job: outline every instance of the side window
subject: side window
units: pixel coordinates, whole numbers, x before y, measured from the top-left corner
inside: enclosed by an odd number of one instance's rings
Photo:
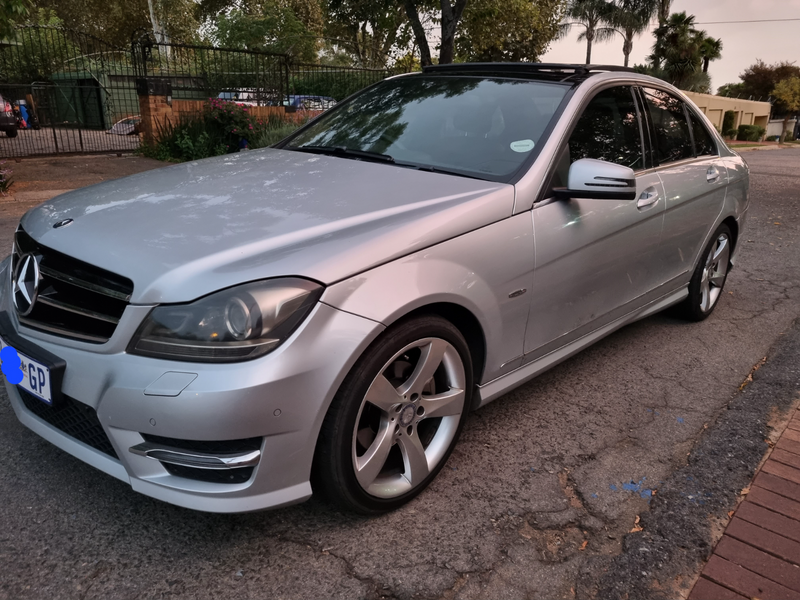
[[[705,125],[700,118],[691,113],[690,117],[695,146],[695,152],[697,156],[718,155],[719,153],[715,142]]]
[[[641,133],[636,105],[630,87],[617,87],[602,91],[593,98],[581,116],[570,138],[568,146],[569,164],[583,158],[599,159],[629,167],[637,171],[644,168]]]
[[[672,162],[694,157],[689,125],[683,103],[680,99],[660,90],[645,88],[644,93],[655,131],[656,155],[660,164]]]

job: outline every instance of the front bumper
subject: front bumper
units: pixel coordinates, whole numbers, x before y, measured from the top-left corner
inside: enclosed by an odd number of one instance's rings
[[[66,396],[92,408],[118,459],[78,440],[28,409],[16,385],[5,384],[16,415],[24,425],[68,453],[129,484],[134,490],[179,506],[211,512],[242,512],[271,508],[306,500],[311,494],[309,479],[317,435],[326,411],[340,383],[365,348],[385,328],[380,324],[333,308],[320,302],[291,338],[272,353],[254,361],[220,365],[161,360],[126,354],[127,342],[152,307],[128,305],[113,337],[103,345],[87,344],[20,327],[9,301],[7,260],[0,269],[3,292],[0,307],[10,323],[11,332],[0,332],[5,337],[16,335],[67,362],[61,391]],[[184,440],[216,441],[261,438],[260,456],[250,478],[242,483],[216,483],[172,475],[162,462],[130,449],[146,443],[142,434]],[[176,379],[191,382],[182,390],[154,383],[168,373],[190,374]]]

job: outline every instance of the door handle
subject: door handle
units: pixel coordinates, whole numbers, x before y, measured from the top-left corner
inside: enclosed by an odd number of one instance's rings
[[[720,173],[716,166],[712,166],[708,167],[707,172],[707,183],[714,183],[719,179]]]
[[[637,208],[641,209],[649,207],[655,204],[658,200],[659,196],[658,191],[654,188],[648,188],[642,192],[637,202]]]

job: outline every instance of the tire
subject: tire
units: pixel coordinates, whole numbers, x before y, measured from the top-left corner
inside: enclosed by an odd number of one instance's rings
[[[18,131],[16,127],[11,127],[13,128],[7,129],[5,130],[6,136],[9,138],[15,138],[17,135]]]
[[[730,257],[734,241],[729,226],[722,224],[715,232],[701,256],[696,267],[689,285],[689,297],[678,307],[682,316],[689,321],[701,321],[705,319],[711,314],[718,303],[729,271]]]
[[[313,489],[343,509],[369,515],[381,514],[402,506],[423,491],[445,464],[464,426],[471,404],[473,378],[471,358],[467,343],[456,327],[439,316],[418,316],[392,326],[366,350],[346,378],[335,397],[324,420],[316,448],[312,480]]]

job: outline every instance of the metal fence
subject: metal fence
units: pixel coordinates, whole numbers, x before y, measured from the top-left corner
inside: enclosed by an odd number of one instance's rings
[[[72,30],[52,27],[25,26],[17,28],[15,37],[0,47],[0,95],[10,104],[24,106],[28,115],[27,128],[18,129],[16,137],[0,134],[0,156],[20,156],[69,152],[93,152],[130,150],[138,147],[138,136],[108,133],[118,121],[137,115],[139,111],[129,49],[121,49],[93,36]]]
[[[13,105],[24,106],[29,116],[26,128],[18,130],[15,138],[0,132],[0,157],[77,152],[116,152],[133,150],[139,146],[138,127],[134,126],[140,112],[135,80],[140,77],[164,78],[171,83],[173,99],[196,100],[219,98],[263,106],[286,106],[287,111],[326,108],[355,92],[392,74],[389,70],[349,68],[294,62],[290,56],[266,52],[219,48],[208,46],[155,42],[149,33],[137,34],[129,47],[119,48],[91,35],[64,28],[37,26],[18,27],[13,39],[0,44],[0,96]]]
[[[173,99],[205,99],[215,97],[243,100],[257,105],[274,106],[296,106],[309,97],[324,97],[339,101],[353,93],[392,74],[390,70],[341,67],[295,62],[288,55],[265,52],[180,44],[155,42],[148,32],[133,41],[132,50],[134,69],[138,76],[165,78],[172,82]]]

